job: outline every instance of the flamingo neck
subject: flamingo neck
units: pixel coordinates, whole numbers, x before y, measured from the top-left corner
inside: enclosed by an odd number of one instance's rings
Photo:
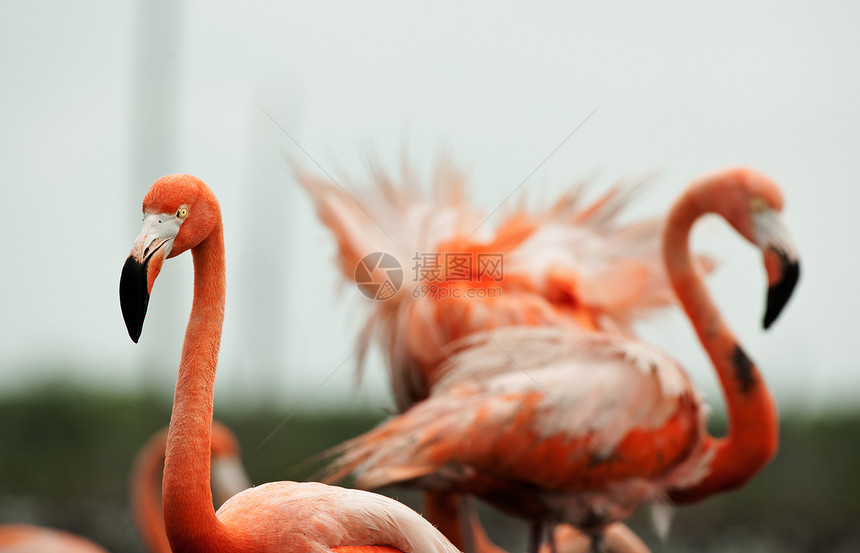
[[[207,551],[231,551],[227,532],[215,515],[210,484],[210,450],[214,384],[224,316],[225,296],[225,261],[222,222],[218,220],[209,236],[192,249],[194,268],[194,291],[192,308],[183,346],[166,449],[163,484],[163,503],[165,526],[172,550],[176,553]]]
[[[778,420],[775,404],[757,368],[744,351],[714,305],[700,276],[695,270],[689,247],[689,236],[694,222],[704,214],[714,212],[719,191],[707,185],[692,188],[678,201],[670,213],[664,233],[664,260],[674,290],[711,361],[718,375],[728,411],[728,432],[723,438],[706,437],[706,446],[715,449],[715,456],[708,475],[695,486],[682,490],[673,490],[670,495],[677,502],[689,502],[701,499],[719,491],[736,488],[744,484],[771,460],[776,452],[778,444]]]
[[[162,469],[167,435],[166,430],[157,433],[146,443],[137,456],[131,479],[131,492],[134,515],[140,536],[144,542],[147,550],[153,553],[171,553],[170,546],[165,532],[160,493]]]

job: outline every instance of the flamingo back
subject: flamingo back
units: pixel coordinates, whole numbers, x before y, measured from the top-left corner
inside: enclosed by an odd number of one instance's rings
[[[354,546],[387,546],[404,553],[454,553],[458,550],[437,530],[417,513],[405,505],[384,496],[359,490],[347,489],[318,483],[272,482],[242,492],[232,497],[218,510],[217,515],[221,522],[243,534],[260,550],[306,551],[310,553],[323,553],[335,548],[350,548]]]

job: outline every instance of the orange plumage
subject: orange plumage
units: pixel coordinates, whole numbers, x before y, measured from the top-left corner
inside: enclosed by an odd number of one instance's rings
[[[622,325],[614,325],[615,332],[597,331],[567,318],[546,326],[522,324],[485,325],[458,339],[440,353],[427,399],[369,433],[352,440],[335,450],[342,454],[332,467],[334,479],[354,471],[359,485],[373,487],[411,482],[424,488],[475,494],[510,512],[532,519],[572,523],[598,536],[607,523],[627,518],[642,501],[692,501],[744,484],[775,454],[778,427],[774,404],[754,364],[746,356],[710,301],[701,279],[701,267],[690,253],[687,239],[695,220],[709,212],[720,214],[744,237],[763,250],[766,261],[770,290],[766,325],[774,320],[790,296],[798,275],[797,256],[778,214],[783,204],[777,186],[752,170],[738,169],[715,174],[692,185],[673,207],[662,230],[662,260],[672,288],[691,321],[721,380],[729,409],[730,433],[722,439],[708,436],[705,425],[706,408],[681,367],[672,358],[632,337]],[[441,325],[440,334],[454,325]],[[597,293],[582,298],[602,297]]]

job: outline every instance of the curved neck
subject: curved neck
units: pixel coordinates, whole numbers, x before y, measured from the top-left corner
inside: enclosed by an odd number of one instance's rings
[[[130,487],[134,517],[140,536],[148,551],[152,553],[172,553],[165,533],[160,493],[162,469],[167,436],[167,432],[163,429],[149,439],[137,455],[132,472]]]
[[[208,237],[192,249],[194,268],[194,291],[192,308],[183,346],[167,442],[163,484],[163,506],[166,532],[174,553],[218,550],[229,551],[227,532],[215,516],[210,485],[210,449],[213,408],[214,383],[224,316],[225,296],[225,261],[222,223],[219,219]]]
[[[778,421],[775,404],[756,367],[745,353],[715,307],[701,278],[694,268],[689,249],[689,235],[694,222],[703,215],[714,211],[713,203],[720,193],[705,183],[688,190],[675,205],[668,218],[664,234],[664,260],[673,288],[694,328],[718,375],[725,399],[728,415],[728,432],[723,438],[706,437],[706,445],[716,450],[709,474],[698,484],[688,489],[672,491],[670,495],[677,502],[695,501],[716,492],[741,486],[769,462],[776,452],[778,437]]]

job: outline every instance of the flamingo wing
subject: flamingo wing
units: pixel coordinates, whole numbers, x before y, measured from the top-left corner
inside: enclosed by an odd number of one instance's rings
[[[434,197],[427,197],[418,181],[405,167],[399,187],[381,168],[373,168],[373,187],[360,188],[348,182],[340,183],[318,177],[298,168],[295,171],[296,178],[314,203],[320,221],[331,230],[339,247],[337,261],[343,277],[350,282],[354,279],[356,266],[361,258],[369,253],[383,251],[395,256],[404,267],[418,253],[435,251],[438,244],[455,236],[467,235],[478,227],[484,215],[466,203],[464,177],[448,165],[440,165],[434,179]]]
[[[496,226],[485,224],[483,213],[467,204],[465,179],[447,165],[441,165],[434,178],[432,195],[426,193],[406,165],[399,184],[377,167],[373,174],[374,186],[361,189],[350,184],[340,186],[297,169],[297,179],[314,202],[320,220],[333,232],[338,244],[338,263],[345,280],[354,281],[356,264],[368,253],[382,251],[394,255],[411,278],[394,297],[373,304],[362,334],[359,368],[371,334],[376,335],[387,357],[395,399],[401,411],[428,395],[442,348],[473,332],[514,325],[571,325],[629,332],[634,319],[674,301],[659,258],[662,218],[624,225],[618,221],[640,187],[633,185],[616,187],[588,205],[583,200],[585,186],[576,186],[544,211],[513,211]],[[448,256],[466,256],[472,267],[463,274],[447,274]]]
[[[332,465],[334,479],[355,472],[359,486],[371,488],[414,481],[428,487],[446,487],[480,495],[513,512],[534,501],[530,515],[568,509],[542,503],[565,502],[550,496],[602,493],[623,496],[627,484],[637,503],[659,493],[660,483],[689,458],[702,439],[703,421],[697,395],[677,363],[648,345],[585,331],[572,339],[568,329],[516,327],[496,330],[470,337],[451,356],[431,397],[370,432],[343,445],[342,456]]]
[[[527,276],[543,296],[560,306],[567,304],[578,305],[592,313],[600,329],[617,330],[632,336],[631,323],[656,309],[660,309],[677,303],[661,259],[662,239],[665,217],[655,217],[622,224],[621,217],[644,189],[644,181],[615,186],[587,207],[580,204],[580,190],[562,196],[552,207],[535,216],[538,223],[534,232],[505,257],[505,273]],[[697,269],[704,274],[714,268],[714,262],[705,255],[695,259]]]

